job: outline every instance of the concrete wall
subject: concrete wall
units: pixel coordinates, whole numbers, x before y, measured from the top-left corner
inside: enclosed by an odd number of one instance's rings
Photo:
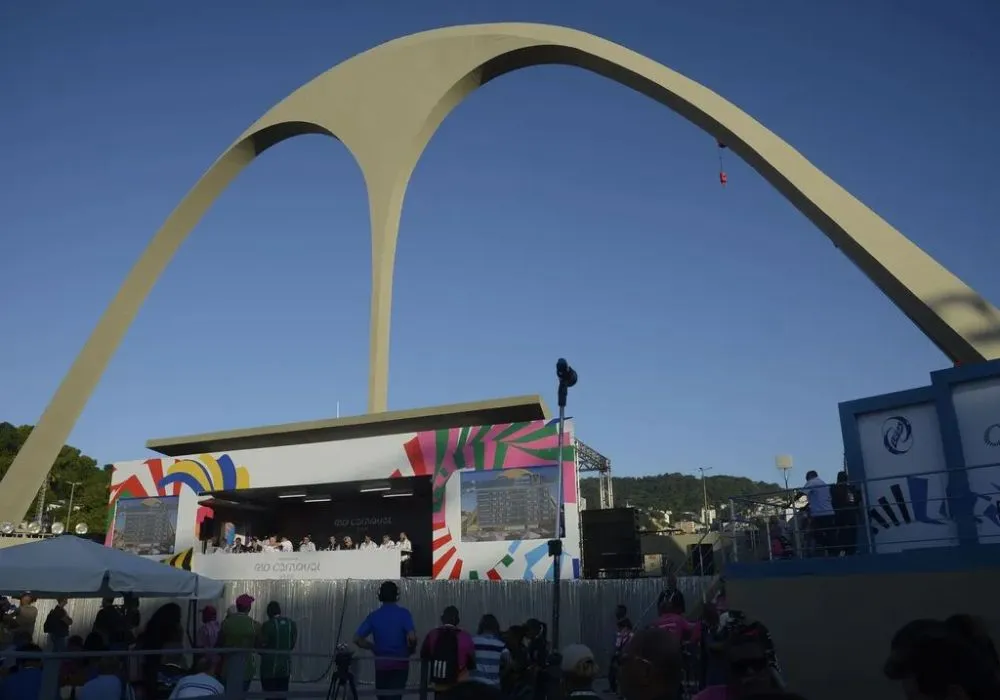
[[[1000,588],[1000,564],[995,568],[935,573],[879,573],[835,576],[811,576],[728,579],[727,590],[730,605],[765,623],[771,630],[790,688],[812,700],[832,700],[898,697],[900,691],[882,677],[881,670],[894,631],[910,620],[922,617],[942,618],[961,612],[985,618],[995,639],[1000,639],[1000,601],[995,594]]]

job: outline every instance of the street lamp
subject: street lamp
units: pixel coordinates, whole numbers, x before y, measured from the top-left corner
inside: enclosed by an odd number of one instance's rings
[[[698,470],[700,472],[703,491],[703,504],[702,519],[706,527],[710,524],[704,521],[708,520],[708,509],[707,486],[705,476],[707,471],[711,471],[713,467],[699,467]]]
[[[784,481],[785,490],[789,490],[789,473],[793,468],[793,459],[791,455],[784,454],[786,455],[777,455],[775,458],[775,467],[782,473]]]
[[[70,482],[71,490],[68,503],[65,527],[68,531],[73,514],[73,503],[75,492],[75,488],[83,482]]]

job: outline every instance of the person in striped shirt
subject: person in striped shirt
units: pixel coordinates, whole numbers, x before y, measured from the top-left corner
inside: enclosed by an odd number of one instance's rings
[[[473,638],[475,653],[476,664],[470,675],[470,679],[495,687],[499,687],[501,674],[508,664],[510,659],[510,653],[501,637],[501,631],[499,623],[495,616],[487,613],[480,620],[477,633]]]

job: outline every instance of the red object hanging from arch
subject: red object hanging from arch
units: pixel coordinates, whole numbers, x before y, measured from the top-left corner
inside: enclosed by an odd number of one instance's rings
[[[724,171],[720,171],[719,176],[719,180],[721,185],[724,186],[727,184],[728,179],[727,175]]]

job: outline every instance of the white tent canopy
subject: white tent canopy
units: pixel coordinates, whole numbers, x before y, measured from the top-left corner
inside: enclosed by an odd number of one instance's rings
[[[222,597],[224,586],[222,582],[169,566],[161,562],[111,548],[71,535],[64,535],[0,549],[0,593],[15,596],[27,591],[40,598],[68,597],[73,598],[113,597],[127,593],[149,597],[214,599]]]

